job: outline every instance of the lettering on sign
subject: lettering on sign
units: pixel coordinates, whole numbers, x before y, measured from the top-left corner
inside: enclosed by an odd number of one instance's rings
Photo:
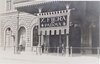
[[[67,24],[67,14],[66,16],[62,16],[52,17],[44,18],[40,18],[40,28],[51,27],[55,27],[66,26]]]

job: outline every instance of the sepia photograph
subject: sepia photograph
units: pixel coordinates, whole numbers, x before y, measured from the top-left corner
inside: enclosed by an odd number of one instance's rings
[[[100,2],[99,0],[95,1],[89,0],[64,0],[0,0],[0,64],[100,64]]]

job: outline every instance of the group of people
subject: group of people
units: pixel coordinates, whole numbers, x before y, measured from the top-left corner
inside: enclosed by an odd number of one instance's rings
[[[56,48],[57,50],[59,47],[59,51],[57,52],[64,54],[65,52],[65,48],[63,43],[62,45]],[[49,51],[49,49],[54,49],[49,47],[44,46],[46,45],[44,44],[41,45],[42,52],[43,54],[45,50],[46,52],[47,50],[47,47]]]

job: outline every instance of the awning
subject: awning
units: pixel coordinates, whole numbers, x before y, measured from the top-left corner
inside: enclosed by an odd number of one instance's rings
[[[66,8],[66,4],[68,4],[68,1],[28,1],[30,2],[18,3],[13,6],[18,10],[18,11],[30,13],[32,14],[40,12],[37,10],[40,8],[42,8],[42,12],[49,12],[54,11],[65,10]]]

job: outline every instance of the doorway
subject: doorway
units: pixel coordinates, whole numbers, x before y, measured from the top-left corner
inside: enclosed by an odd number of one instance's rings
[[[25,27],[20,27],[20,28],[18,32],[18,44],[19,46],[18,50],[21,51],[25,51],[26,41],[26,31]]]

